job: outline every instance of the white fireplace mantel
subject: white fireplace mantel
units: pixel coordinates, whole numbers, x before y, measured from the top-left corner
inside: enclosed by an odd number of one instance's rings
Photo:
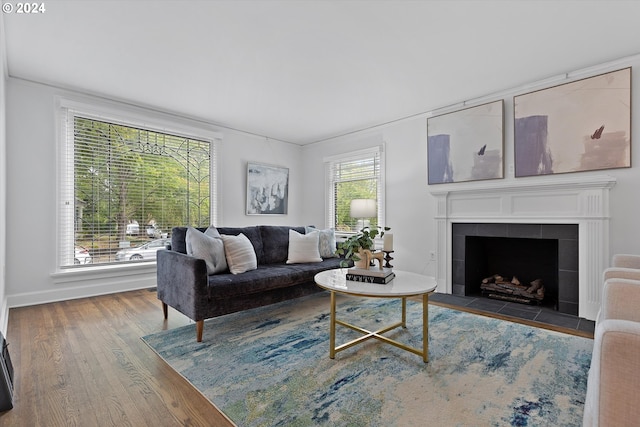
[[[594,320],[600,307],[602,272],[609,264],[609,191],[616,183],[615,177],[604,175],[576,175],[569,176],[552,176],[524,178],[508,181],[481,181],[465,183],[445,184],[430,187],[430,192],[437,200],[435,217],[436,223],[438,261],[436,271],[439,292],[452,293],[452,261],[451,257],[452,237],[452,223],[498,223],[577,224],[579,228],[579,316]]]

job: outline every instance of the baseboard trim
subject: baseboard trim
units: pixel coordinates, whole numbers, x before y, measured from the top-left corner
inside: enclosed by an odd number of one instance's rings
[[[154,287],[158,284],[154,274],[143,278],[139,277],[134,280],[121,281],[78,287],[68,287],[64,288],[56,287],[55,289],[49,290],[10,295],[6,296],[6,308],[13,308],[43,304],[68,300],[92,297],[96,296],[136,290]],[[8,310],[5,309],[6,315],[6,320],[4,320],[5,330],[8,319]]]

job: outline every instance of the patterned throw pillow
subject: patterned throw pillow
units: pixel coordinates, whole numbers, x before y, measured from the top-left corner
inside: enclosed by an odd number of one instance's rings
[[[336,242],[335,231],[332,229],[319,230],[313,227],[307,226],[306,225],[305,230],[307,234],[313,231],[319,231],[319,253],[322,258],[331,258],[336,257]]]
[[[227,263],[232,274],[239,274],[248,271],[257,269],[257,258],[253,246],[248,238],[244,234],[240,233],[238,236],[226,235],[221,235],[222,241],[223,239]]]

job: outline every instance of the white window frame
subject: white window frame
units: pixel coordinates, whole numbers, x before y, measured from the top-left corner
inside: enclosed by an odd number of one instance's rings
[[[335,164],[361,158],[369,157],[377,155],[380,163],[377,190],[377,221],[380,226],[385,226],[385,214],[386,210],[385,197],[385,155],[384,144],[369,148],[332,156],[324,157],[325,171],[325,210],[326,224],[327,228],[335,229],[336,226],[335,221],[335,187],[333,179],[332,171]],[[335,231],[338,237],[351,235],[355,233]]]
[[[120,125],[141,128],[156,132],[170,134],[210,142],[210,217],[212,224],[218,224],[218,199],[217,158],[218,146],[222,140],[223,135],[211,128],[206,123],[116,102],[81,98],[59,97],[56,101],[57,123],[59,127],[57,149],[58,147],[56,206],[56,227],[56,271],[60,272],[74,269],[115,269],[132,267],[126,264],[105,264],[73,266],[68,259],[74,248],[63,250],[62,245],[65,240],[64,233],[68,233],[75,227],[75,211],[73,183],[73,167],[68,167],[74,158],[74,139],[69,137],[69,126],[73,126],[73,117],[78,116],[85,118],[98,120]]]

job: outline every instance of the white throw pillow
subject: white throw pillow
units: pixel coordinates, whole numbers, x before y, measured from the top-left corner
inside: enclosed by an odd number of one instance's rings
[[[211,232],[207,229],[205,234],[192,227],[188,227],[186,234],[185,241],[187,249],[187,254],[204,260],[206,264],[208,274],[214,274],[227,270],[227,265],[223,240],[218,238],[210,236],[218,232],[214,229],[215,233]]]
[[[289,232],[289,243],[287,264],[301,263],[318,262],[322,261],[318,248],[319,244],[319,232],[315,231],[304,235],[290,229]]]
[[[317,230],[319,233],[319,253],[322,258],[329,258],[336,257],[336,242],[335,231],[332,229],[319,230],[313,227],[307,226],[305,230],[307,234]]]
[[[221,237],[224,242],[224,247],[228,266],[232,274],[237,274],[257,269],[257,260],[254,248],[249,239],[244,234],[240,233],[238,236],[228,235],[221,235]]]

